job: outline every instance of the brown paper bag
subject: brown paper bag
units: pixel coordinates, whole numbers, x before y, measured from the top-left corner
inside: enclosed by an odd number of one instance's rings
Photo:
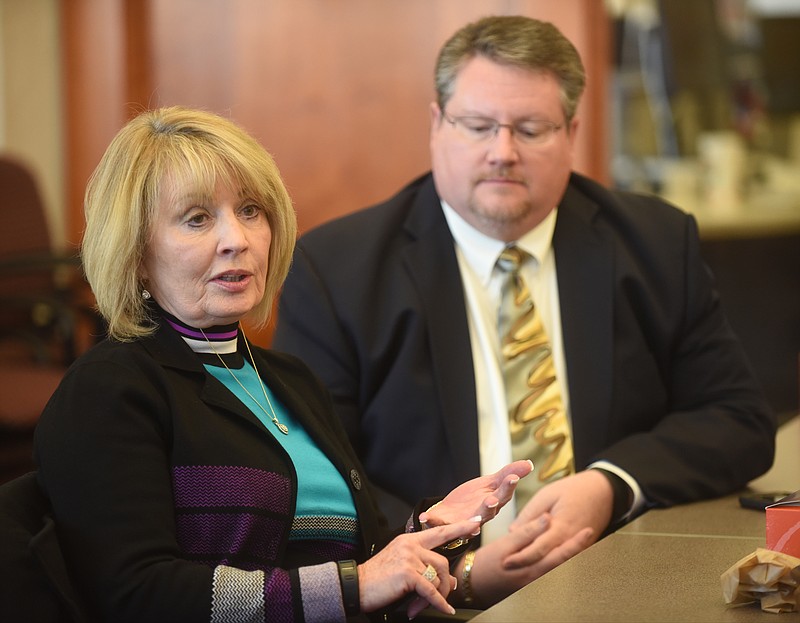
[[[735,606],[739,606],[759,602],[762,610],[775,613],[798,611],[798,596],[797,588],[800,583],[800,559],[780,552],[759,548],[755,552],[746,556],[737,562],[721,575],[723,594],[726,603]]]

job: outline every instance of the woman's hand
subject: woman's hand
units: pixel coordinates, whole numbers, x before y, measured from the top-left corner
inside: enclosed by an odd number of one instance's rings
[[[527,460],[521,460],[508,464],[493,474],[476,478],[465,483],[452,490],[444,499],[419,516],[420,523],[426,526],[438,526],[458,522],[474,516],[481,516],[481,523],[491,520],[511,498],[519,479],[528,475],[533,469],[533,464]]]
[[[389,605],[408,594],[416,593],[417,597],[408,605],[407,614],[411,619],[429,605],[444,613],[451,614],[455,612],[446,599],[448,595],[456,586],[456,579],[449,574],[448,559],[430,550],[459,538],[465,538],[480,530],[480,523],[477,518],[419,532],[399,535],[375,556],[358,566],[361,611],[368,613]],[[437,576],[430,580],[423,575],[429,565],[435,570]]]

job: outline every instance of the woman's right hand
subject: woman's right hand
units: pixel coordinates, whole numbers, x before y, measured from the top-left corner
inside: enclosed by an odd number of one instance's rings
[[[410,593],[415,593],[419,597],[411,602],[407,610],[408,617],[412,618],[429,605],[444,613],[451,614],[455,612],[446,599],[451,590],[455,589],[456,579],[450,575],[448,561],[445,557],[431,550],[459,538],[468,538],[480,531],[479,517],[465,521],[398,536],[372,558],[358,566],[361,611],[368,613],[389,605]],[[429,564],[436,570],[436,577],[431,581],[422,575]]]

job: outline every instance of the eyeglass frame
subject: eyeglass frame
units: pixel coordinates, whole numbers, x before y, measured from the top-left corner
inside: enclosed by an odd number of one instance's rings
[[[460,127],[467,132],[462,132],[462,136],[476,144],[484,143],[497,138],[501,128],[507,128],[514,139],[520,144],[527,146],[543,145],[557,132],[565,127],[564,123],[558,124],[548,120],[541,120],[527,119],[511,123],[501,123],[495,119],[478,115],[469,115],[451,116],[445,110],[441,109],[442,118],[455,128]],[[469,136],[468,133],[472,130],[462,122],[466,119],[483,120],[491,127],[491,131],[485,136]],[[526,123],[536,123],[547,127],[547,131],[532,138],[525,138],[525,133],[519,131],[519,125]]]

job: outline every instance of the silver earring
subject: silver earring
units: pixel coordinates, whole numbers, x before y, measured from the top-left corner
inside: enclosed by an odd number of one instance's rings
[[[151,298],[151,294],[147,289],[143,289],[141,293],[142,298],[146,300],[148,300]]]

